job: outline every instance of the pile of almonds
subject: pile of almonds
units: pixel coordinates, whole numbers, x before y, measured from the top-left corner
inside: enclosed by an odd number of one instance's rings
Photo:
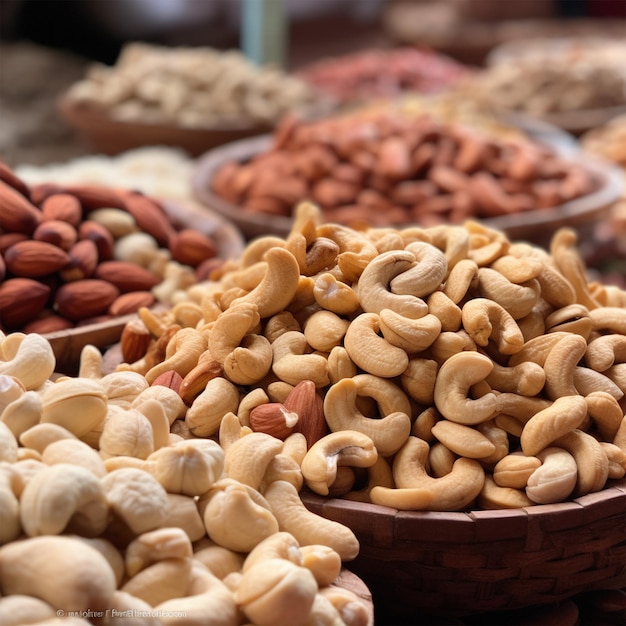
[[[581,164],[565,160],[548,148],[530,141],[510,141],[482,135],[463,126],[436,122],[428,117],[402,116],[386,112],[356,113],[309,122],[285,119],[275,132],[271,148],[243,162],[225,161],[208,184],[216,195],[248,212],[290,216],[296,202],[307,199],[319,205],[326,219],[354,227],[398,225],[417,223],[427,226],[443,223],[458,224],[469,218],[487,218],[557,206],[592,192],[600,186],[597,177]]]
[[[178,287],[192,285],[208,265],[219,263],[215,238],[189,228],[179,227],[159,202],[137,191],[83,185],[67,186],[45,183],[29,186],[5,165],[0,162],[0,326],[1,330],[46,333],[129,314],[167,298],[166,292],[153,291],[165,282],[166,275],[177,268]]]

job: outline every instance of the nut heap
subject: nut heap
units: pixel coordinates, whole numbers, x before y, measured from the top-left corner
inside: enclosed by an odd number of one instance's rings
[[[354,229],[321,221],[318,207],[302,202],[288,238],[261,237],[249,243],[238,264],[189,289],[171,310],[159,314],[141,309],[139,319],[125,327],[121,344],[124,361],[116,370],[134,372],[174,389],[187,408],[179,427],[199,438],[223,437],[226,429],[241,429],[287,441],[294,435],[304,434],[308,449],[296,471],[309,490],[409,510],[452,510],[524,507],[539,503],[554,503],[603,489],[609,480],[623,477],[626,469],[626,420],[624,414],[626,383],[626,292],[614,286],[588,282],[574,231],[564,228],[554,236],[550,250],[511,241],[502,233],[470,220],[462,226]]]
[[[152,306],[156,302],[166,302],[175,289],[193,284],[207,267],[217,262],[217,243],[212,237],[184,227],[178,227],[158,202],[139,192],[85,185],[65,186],[45,183],[28,186],[8,168],[0,162],[0,329],[46,333],[136,312],[139,308]]]
[[[297,201],[307,199],[322,207],[325,219],[354,227],[417,224],[427,226],[442,223],[460,223],[469,218],[485,218],[553,207],[588,194],[598,188],[597,177],[582,165],[564,160],[549,149],[529,141],[509,141],[482,135],[460,125],[440,123],[428,117],[401,116],[385,112],[330,117],[309,123],[286,118],[276,131],[272,147],[244,162],[229,161],[219,167],[209,184],[215,194],[246,211],[290,216]]]
[[[339,626],[371,626],[371,598],[363,585],[346,585],[342,562],[356,558],[360,544],[348,528],[309,512],[299,499],[299,460],[307,449],[303,436],[288,443],[265,434],[225,427],[219,440],[193,437],[184,426],[185,404],[172,388],[130,371],[100,374],[100,354],[92,345],[84,349],[79,376],[73,378],[54,374],[55,358],[49,343],[39,333],[0,335],[0,620],[4,626],[57,623],[57,616],[65,617],[61,623],[226,626],[305,626],[309,624],[335,624]]]
[[[161,124],[172,124],[190,128],[201,128],[223,123],[272,125],[288,112],[307,111],[322,100],[314,89],[301,80],[270,66],[258,67],[237,50],[224,51],[200,47],[189,48],[179,47],[174,48],[135,42],[125,44],[115,65],[111,67],[98,64],[91,67],[85,79],[74,84],[68,91],[67,98],[81,105],[105,112],[116,120]]]

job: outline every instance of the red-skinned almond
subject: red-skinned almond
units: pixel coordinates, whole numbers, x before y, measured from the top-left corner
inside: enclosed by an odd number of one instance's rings
[[[120,292],[114,285],[104,280],[92,279],[85,279],[64,284],[56,291],[54,303],[54,307],[59,314],[73,321],[77,321],[105,314],[113,301],[117,298]]]
[[[32,234],[42,218],[41,211],[27,198],[16,189],[0,179],[0,229],[7,232],[16,232],[28,234]]]
[[[161,282],[161,278],[149,270],[130,262],[120,261],[106,261],[98,265],[94,273],[95,277],[109,282],[116,286],[120,292],[125,293],[133,291],[148,291]]]
[[[69,262],[69,255],[62,249],[50,243],[40,241],[30,240],[16,243],[7,249],[4,256],[7,269],[16,276],[23,277],[39,277],[57,272]]]
[[[13,278],[0,283],[0,325],[6,329],[13,329],[20,328],[38,316],[47,304],[50,293],[50,287],[38,281],[28,278]]]

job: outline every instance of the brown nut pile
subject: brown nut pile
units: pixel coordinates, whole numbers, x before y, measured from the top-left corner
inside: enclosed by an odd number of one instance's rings
[[[275,133],[272,147],[244,162],[225,161],[218,169],[209,184],[216,195],[250,212],[290,216],[297,201],[307,199],[321,206],[325,219],[357,227],[384,225],[462,223],[465,219],[491,217],[556,206],[594,191],[598,186],[597,177],[581,165],[564,160],[547,148],[532,142],[507,141],[482,135],[460,125],[439,123],[427,117],[402,116],[388,112],[331,117],[308,123],[285,119]]]
[[[202,274],[202,265],[215,264],[218,247],[215,238],[176,224],[159,202],[139,192],[86,185],[26,184],[7,167],[0,162],[0,329],[47,333],[135,312],[141,307],[167,301],[174,290],[192,285]]]
[[[249,243],[238,263],[223,267],[208,281],[191,287],[170,311],[157,314],[141,309],[139,319],[125,326],[120,347],[124,361],[116,370],[138,373],[175,391],[188,409],[177,427],[197,437],[223,437],[242,428],[287,440],[295,434],[304,434],[308,448],[299,465],[304,485],[315,492],[410,510],[450,510],[512,508],[558,502],[600,490],[626,473],[626,292],[614,286],[588,282],[573,229],[560,229],[549,250],[510,240],[502,233],[471,220],[460,226],[355,229],[323,221],[315,205],[301,203],[291,232],[285,239],[265,235]]]
[[[174,390],[129,371],[103,375],[99,370],[101,355],[92,345],[84,349],[79,377],[54,374],[55,360],[50,344],[38,333],[0,334],[0,622],[5,626],[48,623],[89,624],[142,624],[146,626],[244,626],[305,626],[309,624],[333,624],[337,626],[371,626],[373,621],[371,596],[364,585],[342,568],[343,561],[354,559],[360,546],[350,529],[309,512],[299,499],[298,462],[307,446],[303,438],[293,437],[288,443],[265,434],[232,430],[218,440],[195,438],[174,426],[185,415],[185,405]]]
[[[314,89],[301,80],[270,66],[258,67],[237,50],[222,51],[203,47],[166,47],[150,44],[134,42],[124,45],[115,66],[93,65],[84,79],[71,86],[67,94],[69,100],[83,106],[103,111],[117,120],[159,124],[171,124],[189,128],[199,128],[228,123],[243,124],[272,125],[288,112],[308,110],[322,99]]]
[[[377,49],[360,51],[337,57],[320,60],[300,70],[297,75],[321,91],[327,93],[340,102],[347,103],[383,98],[392,98],[402,94],[412,92],[428,94],[441,92],[456,85],[471,73],[469,68],[451,58],[433,51],[407,47],[388,50]]]

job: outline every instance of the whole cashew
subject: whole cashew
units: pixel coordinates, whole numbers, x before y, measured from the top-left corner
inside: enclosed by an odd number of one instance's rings
[[[522,284],[513,283],[506,278],[496,270],[488,267],[482,267],[478,270],[475,282],[478,290],[482,297],[495,301],[499,304],[516,320],[520,319],[528,315],[539,300],[540,292],[540,284],[534,279]]]
[[[478,496],[477,501],[483,509],[501,509],[522,508],[533,505],[533,501],[528,497],[522,489],[520,489],[498,485],[492,476],[486,475],[484,484],[482,490]]]
[[[166,348],[165,359],[148,370],[145,375],[146,380],[151,383],[161,374],[170,370],[174,370],[184,377],[197,363],[199,356],[207,349],[207,341],[203,334],[194,328],[181,328],[171,339]]]
[[[330,352],[333,347],[341,345],[345,334],[350,322],[335,313],[325,310],[314,312],[306,321],[303,329],[305,338],[308,344],[315,350],[323,352]]]
[[[524,343],[524,338],[518,326],[512,316],[500,305],[494,301],[484,298],[474,298],[465,303],[462,308],[462,319],[463,327],[477,344],[481,346],[487,346],[490,338],[496,343],[500,354],[507,355],[513,354],[521,349]]]
[[[468,259],[460,259],[450,270],[443,286],[442,290],[444,294],[448,296],[453,303],[458,304],[462,301],[467,294],[478,272],[478,266],[475,261]]]
[[[527,396],[538,396],[543,389],[546,379],[545,369],[538,364],[531,361],[526,361],[513,366],[507,367],[494,362],[493,370],[487,375],[485,379],[492,389],[497,391],[517,394]]]
[[[209,381],[204,391],[196,397],[191,406],[187,411],[185,418],[185,422],[195,436],[202,437],[208,437],[218,432],[222,417],[229,412],[236,412],[239,401],[239,393],[234,384],[222,377],[217,377]]]
[[[509,487],[515,489],[523,489],[527,486],[528,479],[537,468],[540,467],[542,462],[536,456],[526,456],[522,451],[515,451],[505,456],[501,459],[496,464],[493,470],[493,478],[496,484],[502,487]]]
[[[413,254],[414,260],[410,269],[406,270],[392,278],[389,284],[392,293],[417,296],[424,296],[439,288],[443,282],[448,272],[448,264],[445,255],[435,246],[425,242],[414,242],[406,245],[405,250]]]
[[[589,342],[585,356],[588,366],[597,371],[604,372],[617,363],[622,363],[626,362],[626,335],[611,334],[598,337]]]
[[[274,457],[281,452],[283,445],[282,441],[270,435],[260,432],[252,432],[231,444],[225,452],[224,459],[224,470],[227,476],[253,488],[258,489],[269,464]]]
[[[560,447],[550,446],[539,452],[536,457],[541,461],[541,465],[530,475],[526,488],[526,493],[533,502],[541,504],[548,504],[563,501],[573,492],[577,481],[577,464],[575,458],[566,450]]]
[[[613,395],[603,391],[595,391],[585,395],[585,400],[587,404],[587,410],[601,437],[605,442],[609,442],[613,440],[620,426],[624,413],[619,403]]]
[[[553,400],[567,396],[575,395],[578,393],[574,383],[574,370],[587,350],[587,341],[579,335],[569,333],[550,349],[543,365],[546,377],[545,390],[547,397]]]
[[[455,332],[460,329],[462,321],[461,309],[457,305],[443,290],[436,290],[429,295],[426,300],[429,312],[439,319],[441,323],[441,330],[445,332]]]
[[[329,383],[327,363],[327,359],[322,355],[309,352],[309,347],[304,333],[293,331],[288,331],[276,339],[271,345],[273,356],[272,370],[280,379],[293,385],[297,384],[303,380],[312,380],[319,388]]]
[[[545,327],[547,332],[563,331],[578,334],[588,340],[593,328],[593,323],[590,312],[583,306],[578,304],[574,304],[556,310],[549,314],[545,319]]]
[[[626,316],[623,307],[608,306],[604,306],[588,312],[593,325],[593,329],[616,334],[626,335]]]
[[[45,338],[38,334],[32,333],[25,335],[21,333],[13,333],[0,342],[0,374],[14,377],[20,381],[27,391],[39,388],[50,378],[56,366],[56,358],[50,343]]]
[[[496,451],[496,447],[493,442],[476,428],[447,420],[439,420],[432,428],[432,434],[442,443],[448,448],[460,456],[472,459],[484,459],[493,455]]]
[[[351,286],[337,279],[334,275],[329,272],[325,272],[315,277],[315,281],[313,289],[313,295],[317,304],[324,309],[335,313],[339,315],[351,315],[359,308],[360,304],[359,298]]]
[[[382,309],[379,314],[378,324],[384,339],[392,345],[402,349],[410,356],[426,349],[432,344],[439,335],[442,328],[442,323],[436,315],[429,313],[420,318],[414,319],[403,316],[390,309]]]
[[[132,578],[140,571],[161,560],[173,558],[191,558],[193,554],[192,546],[188,537],[182,529],[169,527],[159,529],[141,534],[132,540],[126,548],[124,557],[126,574]]]
[[[401,383],[402,387],[412,399],[423,405],[432,405],[434,402],[434,391],[436,379],[439,367],[435,360],[418,357],[415,357],[410,359],[407,367],[401,376]]]

